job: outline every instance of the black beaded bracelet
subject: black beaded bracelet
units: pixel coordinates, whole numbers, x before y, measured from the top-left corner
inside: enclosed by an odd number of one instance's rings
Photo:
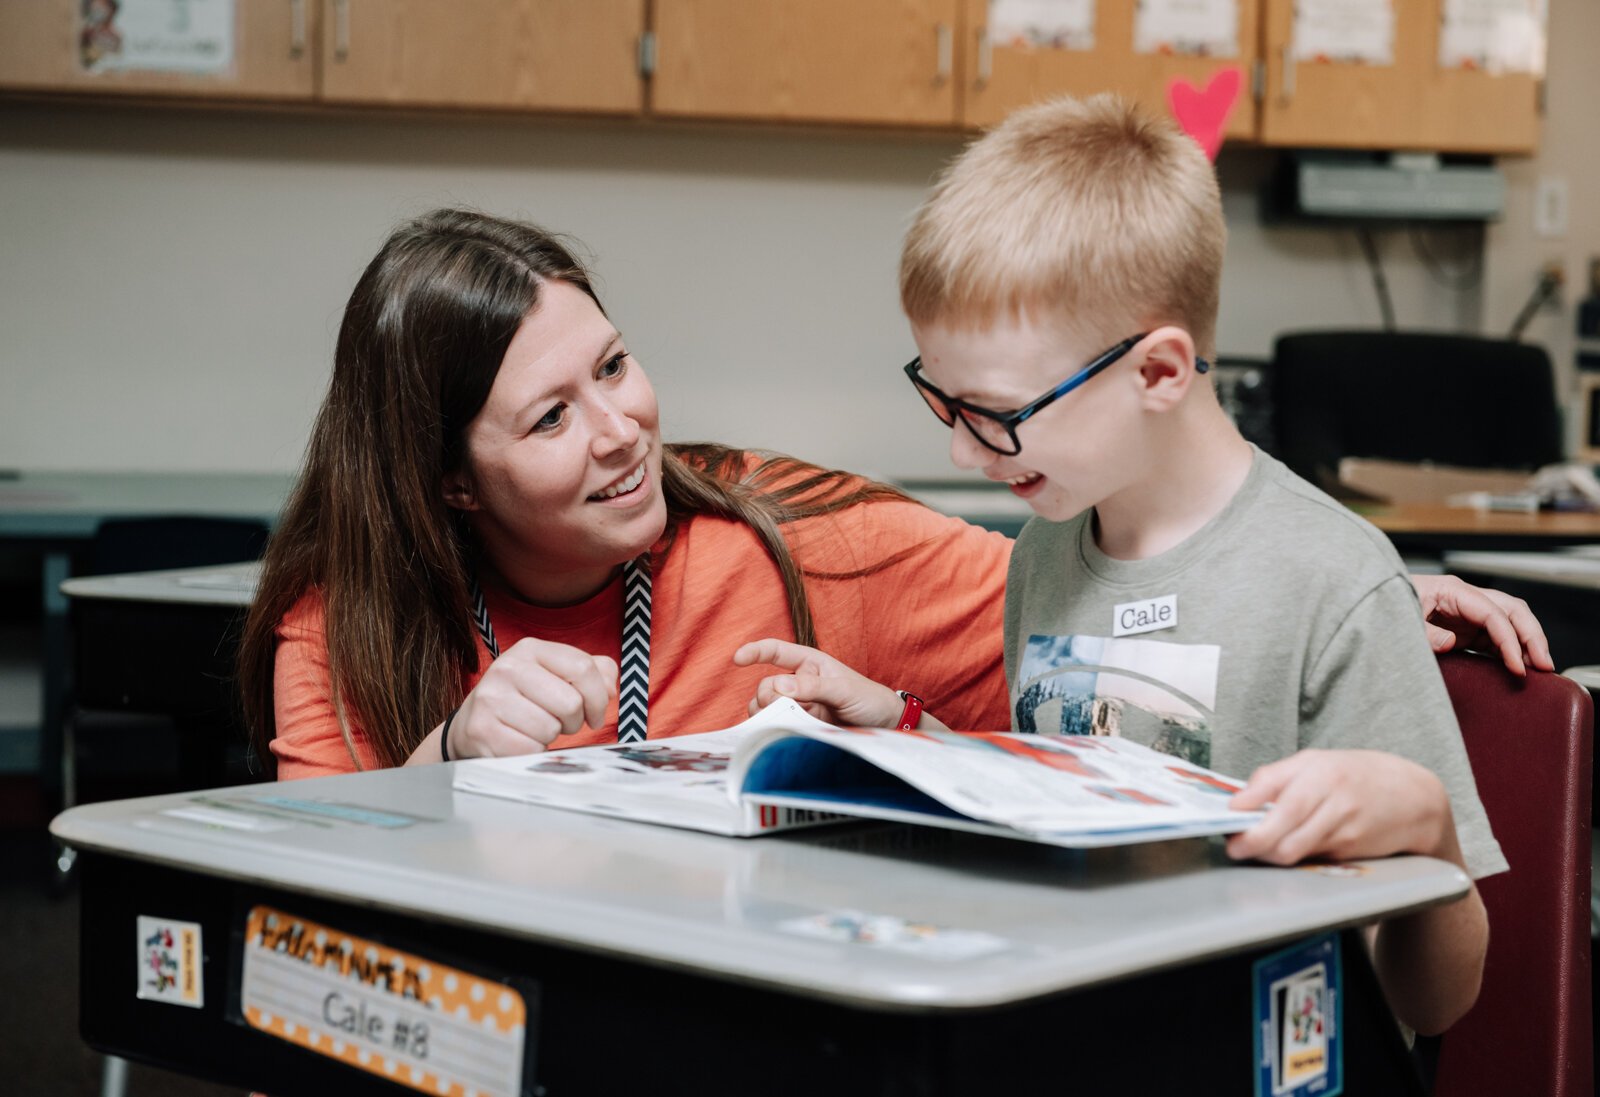
[[[452,761],[448,749],[448,736],[451,723],[460,710],[459,707],[446,716],[441,729],[440,744],[441,755],[444,762]]]

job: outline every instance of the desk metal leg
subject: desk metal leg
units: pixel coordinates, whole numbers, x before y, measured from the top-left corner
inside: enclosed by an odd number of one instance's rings
[[[102,1067],[101,1097],[126,1097],[129,1061],[113,1055],[104,1056]]]
[[[39,733],[39,776],[46,803],[52,811],[59,806],[64,791],[62,723],[70,682],[71,653],[68,632],[68,599],[60,591],[60,586],[71,574],[71,557],[66,551],[50,551],[44,555],[42,584],[43,618],[43,694]]]

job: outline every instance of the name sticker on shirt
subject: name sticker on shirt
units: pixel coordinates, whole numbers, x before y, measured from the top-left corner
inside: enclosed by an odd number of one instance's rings
[[[1178,606],[1176,593],[1151,599],[1121,604],[1114,607],[1113,636],[1118,637],[1158,631],[1176,627],[1178,623]]]

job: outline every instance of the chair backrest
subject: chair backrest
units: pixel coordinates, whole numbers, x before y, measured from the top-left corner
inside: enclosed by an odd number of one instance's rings
[[[1464,654],[1443,656],[1439,663],[1458,719],[1481,799],[1511,870],[1478,882],[1491,926],[1482,989],[1475,1007],[1443,1037],[1435,1093],[1439,1097],[1536,1093],[1542,1097],[1589,1097],[1593,1092],[1589,941],[1590,805],[1593,717],[1590,696],[1579,685],[1558,675],[1534,672],[1519,680],[1507,673],[1496,660]]]
[[[1330,485],[1342,457],[1364,457],[1478,468],[1532,469],[1563,458],[1561,421],[1550,359],[1539,346],[1463,335],[1380,331],[1323,331],[1284,334],[1276,340],[1272,370],[1279,455],[1296,473],[1325,488]]]

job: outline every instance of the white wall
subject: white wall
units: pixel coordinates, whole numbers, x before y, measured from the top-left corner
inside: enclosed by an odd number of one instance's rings
[[[930,177],[960,146],[956,139],[701,130],[517,120],[396,119],[0,103],[0,467],[279,470],[296,466],[325,382],[338,315],[355,277],[395,220],[441,203],[460,203],[536,220],[578,236],[591,250],[609,309],[657,381],[670,436],[770,445],[828,463],[889,475],[942,476],[947,470],[942,433],[916,404],[897,368],[915,352],[897,310],[894,274],[901,231]],[[1378,308],[1359,252],[1349,236],[1309,229],[1262,229],[1254,190],[1273,157],[1249,150],[1224,153],[1222,172],[1231,237],[1219,338],[1223,353],[1265,356],[1277,331],[1300,326],[1377,324]],[[1385,240],[1386,262],[1401,324],[1422,327],[1475,326],[1480,294],[1439,285],[1399,237]],[[1479,234],[1437,242],[1444,251],[1476,250]]]
[[[1595,47],[1600,44],[1600,5],[1593,0],[1551,0],[1549,57],[1543,137],[1537,157],[1504,162],[1508,183],[1507,214],[1489,230],[1484,294],[1485,326],[1488,333],[1505,333],[1528,298],[1547,262],[1561,267],[1566,281],[1559,306],[1536,313],[1523,338],[1548,347],[1567,397],[1573,396],[1575,305],[1588,290],[1588,264],[1591,257],[1600,257],[1600,134],[1595,125],[1596,105],[1600,100],[1600,67],[1595,64]],[[1534,204],[1540,178],[1564,180],[1568,196],[1568,226],[1560,236],[1544,237],[1535,232]],[[1569,430],[1569,440],[1575,440],[1576,430]]]

